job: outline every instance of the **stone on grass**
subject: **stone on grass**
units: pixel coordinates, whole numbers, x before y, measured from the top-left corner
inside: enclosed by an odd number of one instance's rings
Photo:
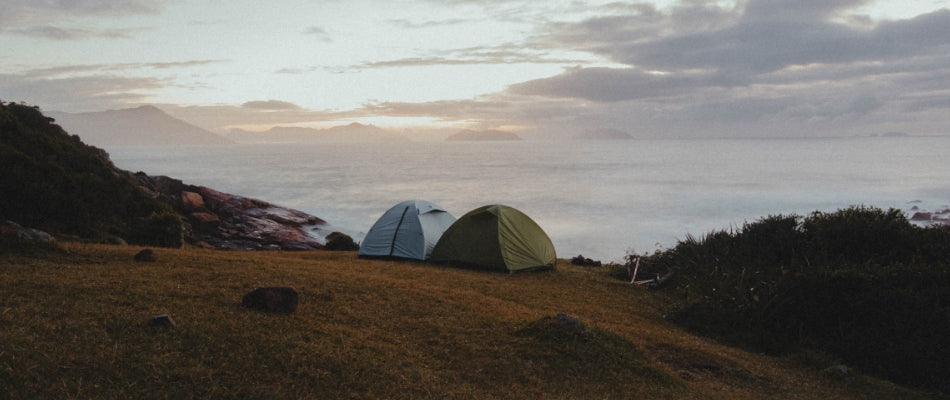
[[[292,287],[261,287],[245,295],[242,300],[242,305],[247,308],[268,312],[289,313],[295,312],[297,308],[299,296],[297,291]]]
[[[157,254],[151,249],[146,248],[135,254],[134,259],[137,262],[157,262]]]
[[[149,326],[158,327],[176,327],[177,323],[167,314],[157,315],[152,317],[148,324]]]

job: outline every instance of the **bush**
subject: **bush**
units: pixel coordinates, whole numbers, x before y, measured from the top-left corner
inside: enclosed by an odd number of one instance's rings
[[[642,268],[674,270],[677,304],[670,317],[687,328],[754,350],[781,353],[806,348],[824,350],[862,369],[899,382],[950,391],[950,342],[950,227],[919,228],[909,223],[900,211],[860,206],[829,213],[816,212],[805,218],[794,216],[770,216],[743,226],[741,230],[712,232],[701,239],[688,236],[671,249],[644,256],[630,255],[628,262],[639,256]]]
[[[334,232],[327,236],[327,244],[323,247],[327,250],[340,251],[355,251],[359,249],[359,244],[355,243],[351,237],[345,234],[338,232]]]
[[[134,225],[129,237],[130,242],[134,244],[147,245],[178,248],[183,246],[183,225],[179,215],[170,209],[159,212],[154,212]]]

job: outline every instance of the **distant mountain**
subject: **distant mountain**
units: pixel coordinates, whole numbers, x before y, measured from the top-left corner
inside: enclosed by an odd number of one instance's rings
[[[83,113],[52,112],[48,113],[61,126],[70,133],[77,135],[86,143],[96,146],[137,145],[193,145],[232,144],[230,140],[171,116],[153,106],[142,106],[135,108]]]
[[[621,140],[634,139],[631,135],[623,131],[615,129],[605,128],[595,129],[585,131],[574,136],[574,139],[583,140]]]
[[[348,125],[338,126],[324,129],[301,127],[292,127],[278,126],[262,132],[257,132],[240,129],[232,129],[226,135],[229,139],[243,143],[272,143],[276,142],[285,143],[330,142],[359,142],[382,141],[405,141],[409,140],[406,136],[380,127],[354,122]]]
[[[463,130],[446,138],[447,141],[502,141],[523,140],[514,133],[496,130],[483,130],[479,131],[473,130]]]

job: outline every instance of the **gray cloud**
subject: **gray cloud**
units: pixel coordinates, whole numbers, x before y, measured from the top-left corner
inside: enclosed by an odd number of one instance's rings
[[[313,36],[317,38],[317,40],[328,43],[333,41],[330,35],[324,28],[317,26],[312,26],[304,29],[304,34]]]
[[[0,25],[11,28],[40,25],[73,17],[92,16],[119,16],[143,14],[153,14],[159,12],[168,1],[156,0],[133,0],[125,1],[103,0],[5,0],[0,8]]]
[[[46,78],[36,78],[13,74],[0,74],[0,93],[3,93],[5,101],[20,101],[40,105],[49,110],[94,111],[113,107],[117,104],[127,104],[139,102],[145,99],[152,90],[165,86],[169,83],[155,78],[134,78],[112,75],[98,75],[74,77]]]
[[[81,40],[93,38],[129,38],[131,33],[138,30],[126,29],[96,30],[77,28],[64,28],[46,25],[15,29],[10,29],[8,33],[26,36],[46,39],[59,40]]]
[[[103,64],[75,65],[38,69],[12,74],[0,74],[0,92],[6,101],[21,101],[41,105],[48,110],[69,111],[98,111],[104,109],[118,108],[131,104],[136,104],[146,100],[155,91],[162,88],[175,85],[174,80],[155,77],[144,76],[136,77],[135,73],[142,70],[162,70],[223,62],[219,60],[188,60],[190,61],[170,62]]]
[[[512,95],[571,100],[584,106],[586,113],[572,122],[585,125],[597,119],[653,126],[645,131],[694,129],[711,135],[748,134],[789,134],[797,129],[815,134],[840,134],[874,128],[874,124],[906,124],[911,131],[933,132],[950,120],[949,104],[944,100],[950,91],[950,10],[945,9],[904,20],[880,21],[845,14],[866,1],[858,0],[825,1],[749,0],[734,8],[719,8],[699,2],[683,3],[664,13],[649,7],[630,8],[625,11],[572,23],[550,23],[533,39],[538,46],[564,47],[596,54],[629,66],[625,68],[571,68],[558,75],[512,85],[507,92]],[[912,118],[899,112],[918,114]]]
[[[475,47],[437,51],[428,56],[415,57],[369,62],[353,65],[338,67],[328,67],[324,68],[334,72],[347,71],[358,71],[366,69],[379,68],[459,65],[488,65],[511,64],[553,64],[574,65],[590,63],[590,59],[556,57],[551,55],[547,49],[530,49],[518,44],[509,43],[500,45]]]
[[[421,21],[406,19],[396,19],[390,20],[387,22],[399,28],[412,29],[422,29],[434,27],[451,26],[471,22],[471,20],[460,18],[449,18],[451,19],[435,20],[427,20]]]

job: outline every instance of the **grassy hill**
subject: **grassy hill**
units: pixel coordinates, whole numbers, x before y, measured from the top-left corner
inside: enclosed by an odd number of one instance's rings
[[[43,115],[38,108],[14,103],[0,103],[0,222],[8,219],[28,227],[41,229],[56,234],[82,237],[91,240],[106,240],[118,238],[134,243],[169,246],[180,246],[182,242],[182,223],[171,207],[151,197],[125,177],[124,173],[113,165],[105,151],[82,143],[78,136],[68,134],[50,118]]]
[[[195,249],[158,249],[158,262],[134,263],[137,247],[63,243],[48,249],[25,249],[0,253],[0,397],[15,399],[52,398],[547,398],[846,399],[851,398],[910,399],[930,396],[861,375],[838,376],[834,361],[816,354],[800,353],[779,358],[746,352],[685,332],[663,318],[669,307],[664,294],[633,286],[611,276],[609,268],[584,269],[561,262],[556,271],[513,275],[403,262],[358,259],[354,252],[238,252]],[[295,314],[269,314],[241,308],[241,297],[258,286],[292,285],[301,293],[300,306]],[[149,327],[147,321],[154,315],[167,313],[179,323],[175,328]],[[561,324],[551,317],[563,312],[582,321],[582,326]]]

